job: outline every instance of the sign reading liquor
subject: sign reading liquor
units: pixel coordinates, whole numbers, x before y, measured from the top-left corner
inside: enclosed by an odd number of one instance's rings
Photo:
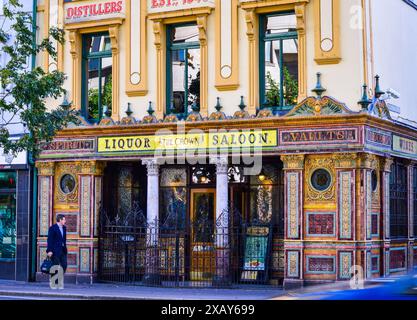
[[[130,136],[108,137],[102,137],[98,138],[98,153],[127,152],[137,152],[144,153],[183,150],[193,150],[205,152],[207,149],[213,150],[253,149],[264,149],[277,147],[277,130],[249,130],[247,131],[213,132],[203,133],[171,134],[167,134],[144,136]]]
[[[148,0],[148,13],[155,13],[171,11],[188,9],[202,7],[215,7],[215,0]]]
[[[393,138],[393,151],[395,151],[407,154],[413,155],[417,155],[417,141],[412,140],[402,137],[394,135]]]
[[[126,7],[125,0],[96,0],[92,1],[88,0],[86,1],[76,2],[72,2],[66,3],[64,8],[65,16],[65,24],[76,23],[86,21],[97,20],[101,20],[113,18],[124,18],[126,13]]]

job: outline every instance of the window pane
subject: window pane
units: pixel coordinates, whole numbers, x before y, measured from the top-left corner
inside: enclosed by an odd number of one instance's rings
[[[265,42],[265,60],[269,62],[265,64],[265,103],[270,106],[280,106],[280,77],[281,73],[280,58],[280,50],[281,40],[276,41],[269,41]]]
[[[294,105],[297,103],[298,91],[298,40],[296,39],[283,40],[283,77],[284,81],[283,85],[284,99],[284,105],[287,106]]]
[[[16,188],[16,176],[15,172],[0,172],[0,189],[12,189]]]
[[[297,26],[296,18],[295,14],[290,14],[286,15],[270,16],[266,18],[266,34],[279,34],[286,33],[292,31],[296,31],[296,24]]]
[[[185,96],[186,80],[185,76],[186,72],[186,64],[185,59],[183,62],[176,57],[185,57],[186,50],[176,50],[172,52],[172,60],[171,67],[172,81],[171,112],[176,113],[185,113],[184,103],[185,105]]]
[[[191,25],[189,26],[185,26],[177,27],[173,28],[171,36],[171,42],[174,44],[179,43],[198,42],[199,40],[199,34],[198,27],[195,25]]]
[[[15,194],[0,194],[0,259],[15,259],[16,243],[16,203]]]
[[[88,36],[86,39],[86,46],[87,46],[86,50],[89,54],[103,52],[111,50],[111,41],[109,35],[105,34],[104,35],[92,36]]]
[[[88,59],[87,89],[88,97],[88,119],[91,120],[93,119],[98,120],[103,116],[103,106],[107,106],[110,112],[112,105],[112,57],[107,57],[105,58],[100,58]]]
[[[87,62],[88,67],[87,80],[88,105],[88,119],[99,119],[100,116],[99,111],[99,101],[100,97],[99,90],[99,84],[100,78],[99,80],[100,59],[88,59]]]
[[[187,54],[188,62],[188,82],[187,80],[188,86],[188,112],[190,112],[194,101],[199,105],[200,91],[200,66],[201,68],[200,59],[200,49],[190,49]]]
[[[112,57],[107,57],[102,59],[101,81],[102,99],[102,106],[107,106],[109,111],[111,112],[112,108]]]

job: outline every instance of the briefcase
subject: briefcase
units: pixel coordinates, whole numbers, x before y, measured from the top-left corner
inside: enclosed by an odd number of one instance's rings
[[[48,257],[49,258],[46,258],[43,262],[41,266],[41,272],[47,274],[51,273],[50,272],[50,270],[53,265],[53,264],[52,260]]]

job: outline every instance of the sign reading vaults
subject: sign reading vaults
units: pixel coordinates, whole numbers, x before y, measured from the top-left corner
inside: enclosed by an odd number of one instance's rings
[[[124,18],[126,11],[126,5],[125,0],[102,0],[100,1],[96,0],[92,1],[88,0],[89,1],[75,2],[74,3],[70,2],[65,4],[64,15],[65,13],[65,23],[67,24],[93,20],[101,20],[113,18]]]
[[[163,12],[188,9],[202,7],[214,7],[215,5],[214,0],[148,0],[148,12],[150,13]]]

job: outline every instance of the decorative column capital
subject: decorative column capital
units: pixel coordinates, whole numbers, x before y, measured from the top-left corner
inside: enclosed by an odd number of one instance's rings
[[[105,163],[107,162],[95,161],[86,161],[80,163],[81,169],[81,174],[92,175],[100,176],[104,174],[104,170],[107,164]]]
[[[199,31],[199,39],[202,46],[208,45],[207,44],[207,15],[201,15],[197,17],[197,24]]]
[[[146,166],[146,168],[147,166],[148,176],[158,176],[159,174],[159,168],[160,166],[158,162],[158,159],[154,158],[150,159],[142,159],[142,164]]]
[[[305,3],[303,3],[295,6],[295,11],[297,22],[297,31],[301,34],[305,34]]]
[[[389,158],[382,158],[381,161],[381,167],[384,172],[390,173],[391,171],[391,167],[393,163],[393,158],[387,157]]]
[[[111,45],[112,53],[114,54],[118,54],[119,50],[118,37],[119,29],[118,25],[114,25],[110,27],[109,28],[109,34],[111,41]]]
[[[162,20],[158,19],[157,20],[153,20],[153,24],[154,42],[155,47],[156,45],[157,50],[160,50],[162,45],[162,38],[161,40],[162,32]]]
[[[214,158],[210,159],[210,163],[216,165],[216,171],[218,175],[221,174],[227,174],[229,166],[228,159],[227,157],[221,157],[217,158]]]
[[[35,165],[38,170],[38,175],[41,176],[53,176],[55,172],[55,162],[36,162],[36,165]]]
[[[255,13],[254,9],[250,9],[252,10],[247,10],[245,14],[245,19],[247,27],[247,31],[246,33],[248,37],[249,41],[253,41],[255,38]]]
[[[77,54],[77,39],[78,31],[76,30],[71,30],[69,33],[69,34],[70,52],[73,58],[76,58]]]
[[[302,170],[304,169],[305,155],[303,154],[293,154],[291,155],[282,155],[281,158],[284,164],[284,170]]]
[[[359,155],[358,160],[358,167],[364,169],[375,169],[379,166],[377,165],[378,159],[379,158],[375,155],[373,154],[363,153]]]
[[[356,153],[341,153],[333,156],[333,158],[335,162],[335,167],[338,168],[346,168],[344,169],[354,168],[356,167],[356,163],[358,156]]]

